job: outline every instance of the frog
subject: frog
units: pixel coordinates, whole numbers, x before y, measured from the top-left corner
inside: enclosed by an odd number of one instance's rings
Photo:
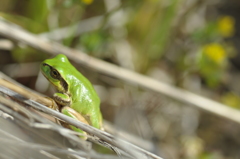
[[[71,64],[66,56],[62,54],[59,54],[52,58],[44,60],[40,65],[40,69],[42,73],[49,82],[56,88],[57,92],[53,94],[53,100],[57,103],[60,112],[70,117],[92,126],[98,129],[103,130],[102,123],[102,115],[100,109],[100,99],[98,95],[90,81],[84,76]],[[67,127],[75,131],[83,134],[87,134],[87,133],[78,128],[67,124],[63,124]],[[86,139],[86,135],[82,138]]]

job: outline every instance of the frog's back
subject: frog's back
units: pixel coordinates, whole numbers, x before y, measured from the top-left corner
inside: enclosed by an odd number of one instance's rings
[[[80,73],[76,68],[72,66],[71,70],[74,75],[74,76],[69,75],[68,77],[71,82],[70,89],[69,87],[72,97],[72,102],[75,103],[79,103],[82,105],[79,107],[83,107],[82,109],[94,109],[98,110],[100,105],[100,100],[97,93],[96,92],[89,80]],[[88,108],[83,108],[86,107]],[[82,113],[84,112],[79,112]],[[80,110],[82,111],[84,110]]]
[[[75,110],[81,114],[85,116],[85,117],[91,124],[93,126],[99,129],[102,127],[102,115],[100,109],[100,100],[98,96],[91,83],[84,77],[87,81],[84,82],[84,84],[80,82],[77,84],[72,86],[76,87],[77,88],[72,88],[75,92],[72,96],[72,103],[71,107]]]
[[[75,83],[70,87],[71,91],[69,92],[75,92],[72,94],[73,102],[78,102],[85,103],[89,105],[89,104],[93,104],[95,106],[99,106],[100,102],[98,95],[92,85],[87,78],[86,78],[78,72],[80,78],[75,79],[73,83]]]
[[[89,80],[80,73],[76,68],[72,66],[73,67],[72,69],[74,76],[68,76],[71,81],[71,84],[69,88],[71,93],[72,98],[72,102],[71,107],[75,110],[81,114],[86,116],[88,121],[90,122],[92,126],[93,126],[100,129],[102,126],[102,115],[100,109],[100,99],[99,97]]]

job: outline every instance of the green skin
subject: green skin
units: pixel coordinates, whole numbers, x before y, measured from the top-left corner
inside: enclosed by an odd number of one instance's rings
[[[44,60],[41,64],[41,70],[44,76],[48,79],[51,84],[55,86],[58,91],[59,92],[54,94],[54,99],[56,103],[60,106],[60,111],[64,114],[73,118],[79,120],[96,128],[101,129],[102,127],[102,116],[100,110],[100,100],[97,94],[92,85],[75,67],[71,65],[66,56],[62,54],[58,54],[57,56],[51,59]],[[84,133],[83,131],[71,125],[70,128],[77,132]]]

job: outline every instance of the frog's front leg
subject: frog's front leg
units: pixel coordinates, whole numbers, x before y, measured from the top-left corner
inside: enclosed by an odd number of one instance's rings
[[[71,104],[71,99],[68,94],[64,93],[55,93],[53,96],[54,99],[56,103],[62,106],[72,105]]]
[[[71,99],[69,95],[65,93],[55,93],[53,96],[55,101],[62,107],[61,110],[62,113],[68,116],[84,123],[89,125],[89,124],[85,118],[79,113],[70,107],[71,103]],[[82,131],[82,130],[71,125],[62,124],[66,127],[70,128],[75,131],[78,132],[79,132],[86,135],[86,132]],[[83,139],[87,139],[86,137],[82,137]]]
[[[66,106],[62,108],[61,112],[66,115],[75,119],[89,125],[89,124],[85,118],[79,113],[70,107],[68,106]],[[76,126],[69,125],[70,128],[75,131],[83,134],[87,135],[87,133],[78,128],[74,127]],[[86,135],[85,137],[79,136],[82,138],[86,140],[87,139]]]

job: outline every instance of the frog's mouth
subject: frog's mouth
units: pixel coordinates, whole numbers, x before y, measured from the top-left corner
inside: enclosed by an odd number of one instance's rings
[[[50,80],[48,78],[43,71],[41,71],[43,75],[54,87],[58,90],[58,86]]]

